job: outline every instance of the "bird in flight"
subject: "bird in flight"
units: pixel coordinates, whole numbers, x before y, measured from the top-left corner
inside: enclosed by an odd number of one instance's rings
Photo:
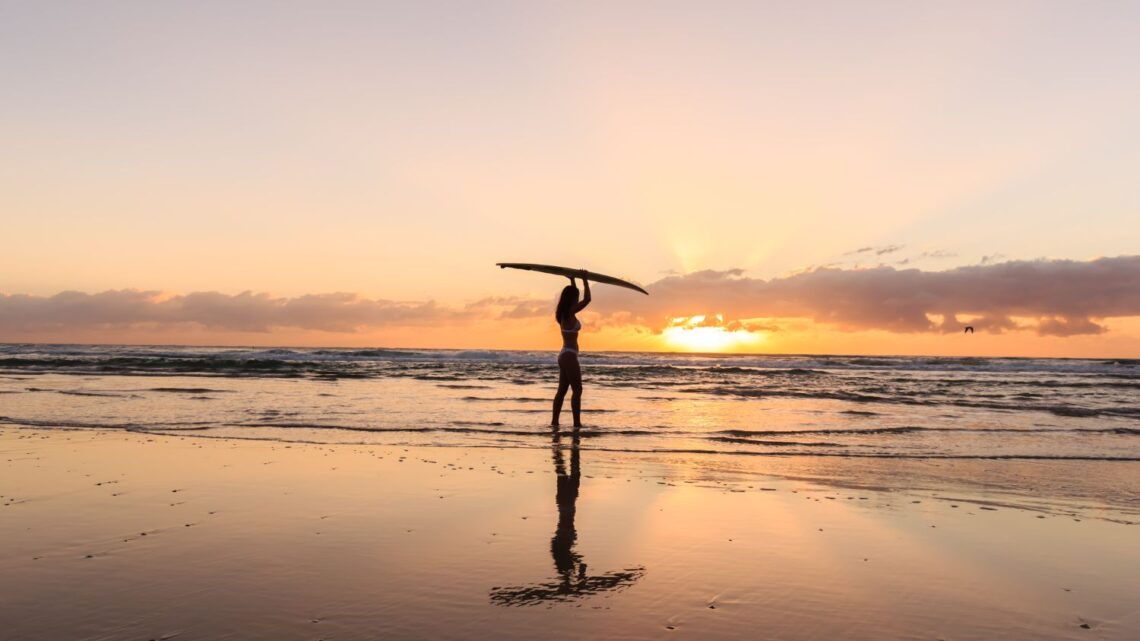
[[[964,330],[964,333],[970,333],[970,334],[974,333],[974,327],[972,326],[966,326]]]

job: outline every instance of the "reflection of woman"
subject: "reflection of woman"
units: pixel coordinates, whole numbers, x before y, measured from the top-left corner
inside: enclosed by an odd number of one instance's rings
[[[576,552],[577,532],[575,525],[576,508],[581,480],[579,435],[575,432],[570,449],[569,470],[567,467],[560,435],[556,430],[553,435],[553,458],[556,480],[555,500],[558,512],[558,519],[553,537],[550,542],[550,549],[557,574],[555,579],[526,585],[492,588],[490,596],[492,603],[504,606],[525,606],[554,602],[565,602],[603,592],[621,590],[637,581],[645,572],[644,567],[638,566],[591,576],[587,574],[587,566],[581,555]]]
[[[577,538],[575,524],[576,502],[578,497],[581,477],[580,468],[580,457],[577,435],[571,450],[569,475],[567,473],[562,450],[558,443],[559,439],[556,434],[553,453],[556,476],[556,500],[559,516],[554,536],[551,541],[551,552],[556,569],[562,580],[562,589],[567,593],[573,592],[572,580],[576,569],[579,579],[585,579],[586,565],[580,561],[582,557],[573,551]]]
[[[589,282],[583,277],[585,295],[579,302],[579,291],[571,278],[571,284],[563,289],[555,313],[556,320],[559,325],[564,344],[558,356],[558,361],[560,373],[558,387],[553,403],[552,426],[557,427],[559,423],[560,413],[567,390],[572,388],[573,392],[571,400],[574,427],[581,427],[581,397],[582,389],[581,372],[578,356],[578,335],[581,329],[581,323],[576,317],[576,313],[585,308],[591,301]]]

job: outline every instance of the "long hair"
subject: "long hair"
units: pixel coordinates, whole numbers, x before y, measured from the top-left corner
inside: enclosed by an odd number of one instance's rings
[[[572,308],[579,302],[579,291],[577,287],[573,285],[568,285],[562,291],[555,312],[555,317],[560,326],[572,313]]]

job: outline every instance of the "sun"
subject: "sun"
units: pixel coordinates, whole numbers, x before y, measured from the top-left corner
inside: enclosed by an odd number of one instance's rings
[[[670,326],[661,331],[665,343],[677,350],[695,352],[715,352],[736,351],[749,347],[754,347],[765,339],[762,334],[741,329],[729,330],[722,326],[723,319],[718,316],[715,323],[706,322],[706,316],[674,318]]]

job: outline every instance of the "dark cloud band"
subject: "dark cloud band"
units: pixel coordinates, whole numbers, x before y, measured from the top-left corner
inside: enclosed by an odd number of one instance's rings
[[[597,295],[595,307],[607,325],[638,326],[661,332],[675,317],[704,315],[730,329],[773,328],[776,319],[807,319],[843,330],[883,330],[895,332],[959,332],[967,321],[979,331],[1033,330],[1042,335],[1061,336],[1104,333],[1103,318],[1140,316],[1140,256],[1125,256],[1085,261],[1059,260],[1014,261],[970,266],[937,272],[881,266],[873,269],[820,268],[790,276],[766,280],[747,277],[741,270],[709,271],[669,276],[647,286],[652,296]],[[386,327],[446,325],[481,319],[524,319],[551,315],[553,301],[519,298],[488,298],[460,307],[441,306],[433,302],[404,302],[366,298],[348,293],[281,297],[248,292],[235,295],[207,292],[173,296],[151,291],[117,290],[93,294],[67,291],[53,296],[0,295],[0,331],[27,333],[139,326],[172,327],[189,323],[212,330],[262,332],[285,328],[346,333]]]
[[[652,296],[612,305],[613,312],[626,312],[636,321],[659,330],[671,316],[721,314],[725,319],[782,318],[805,318],[846,330],[882,330],[901,332],[961,331],[964,316],[979,330],[1032,329],[1043,335],[1095,334],[1105,331],[1100,319],[1140,315],[1140,256],[1124,256],[1086,261],[1058,260],[1015,261],[969,266],[943,271],[926,271],[885,266],[869,269],[822,268],[782,278],[763,280],[743,276],[739,270],[699,272],[665,278],[649,286]],[[1019,325],[1014,319],[1032,319],[1028,325]]]
[[[169,297],[153,291],[113,290],[95,294],[65,292],[49,297],[21,295],[0,295],[0,328],[10,331],[50,331],[146,325],[165,326],[194,323],[208,329],[247,332],[267,332],[276,327],[335,332],[350,332],[369,327],[439,324],[463,318],[465,312],[438,306],[433,301],[410,303],[368,299],[347,293],[311,295],[289,298],[247,292],[235,295],[207,291]]]

